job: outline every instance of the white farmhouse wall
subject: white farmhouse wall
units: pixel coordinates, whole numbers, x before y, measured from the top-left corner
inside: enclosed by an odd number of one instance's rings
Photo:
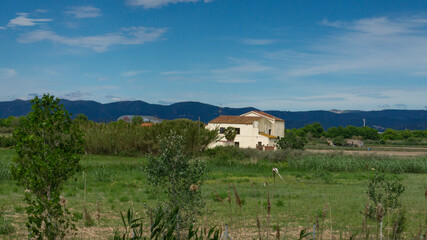
[[[264,118],[262,118],[258,121],[259,123],[259,132],[266,133],[266,134],[270,134],[269,131],[270,129],[272,134],[273,129],[273,127],[272,123],[268,120]]]
[[[259,128],[255,127],[256,124],[230,124],[220,123],[222,124],[209,123],[206,127],[207,129],[220,131],[218,130],[222,127],[227,128],[227,127],[240,128],[240,134],[237,134],[234,142],[239,142],[239,147],[244,148],[255,148],[260,141],[262,145],[267,145],[271,142],[267,137],[259,135]],[[220,145],[225,145],[224,143],[226,140],[223,133],[218,135],[222,138],[217,142],[212,144],[208,147],[214,147]]]
[[[274,136],[277,136],[281,138],[284,137],[285,126],[285,122],[279,121],[275,121],[274,128]]]

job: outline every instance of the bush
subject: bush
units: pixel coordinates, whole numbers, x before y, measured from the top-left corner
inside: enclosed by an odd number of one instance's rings
[[[14,146],[16,143],[16,141],[12,138],[14,137],[0,136],[0,147],[4,147],[5,148]]]
[[[346,142],[343,136],[338,136],[334,138],[332,142],[333,142],[334,145],[339,146],[343,146],[347,143]]]
[[[283,150],[288,149],[304,149],[305,143],[306,145],[307,139],[304,137],[299,136],[294,132],[296,131],[288,130],[283,138],[279,138],[277,142],[277,146],[281,149]]]
[[[384,211],[384,215],[388,213],[389,210],[399,208],[402,204],[400,198],[404,191],[405,191],[405,187],[397,177],[387,177],[381,173],[376,173],[371,179],[368,186],[367,192],[369,200],[373,203],[369,205],[369,217],[374,220],[376,216],[376,209],[379,204],[383,205]]]
[[[184,151],[184,137],[171,131],[170,135],[159,140],[161,150],[157,157],[152,156],[148,158],[148,164],[146,168],[147,178],[149,182],[157,193],[166,193],[167,200],[166,204],[170,209],[179,208],[177,219],[178,223],[178,229],[192,221],[196,215],[200,214],[200,208],[203,206],[201,190],[200,188],[204,181],[204,175],[206,168],[205,162],[197,158],[191,159]]]
[[[3,180],[8,180],[12,179],[12,176],[10,170],[10,165],[3,162],[0,162],[0,181]]]

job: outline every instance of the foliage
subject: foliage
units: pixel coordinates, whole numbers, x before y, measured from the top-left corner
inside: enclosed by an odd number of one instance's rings
[[[304,149],[304,147],[307,141],[305,138],[305,137],[298,136],[293,130],[286,130],[285,135],[283,138],[279,138],[277,141],[277,146],[281,149],[283,150],[288,149]]]
[[[144,121],[142,117],[138,115],[136,115],[132,117],[132,123],[135,124],[140,124],[144,123]]]
[[[0,147],[5,147],[5,148],[14,146],[16,143],[15,139],[12,137],[4,136],[0,136]]]
[[[392,238],[390,239],[397,240],[402,239],[402,235],[406,227],[406,220],[407,222],[406,215],[406,210],[401,208],[401,209],[398,210],[396,215],[393,217],[392,224]]]
[[[4,208],[2,207],[0,207],[0,235],[4,235],[13,233],[14,231],[15,233],[15,228],[11,225],[10,221],[8,221],[4,215]]]
[[[99,165],[101,166],[96,166],[94,169],[93,174],[95,178],[95,181],[100,182],[111,182],[112,180],[112,175],[110,171],[108,171],[108,168],[104,165]]]
[[[0,181],[3,180],[10,180],[12,178],[10,170],[10,168],[9,164],[8,164],[4,162],[0,162]]]
[[[0,119],[0,127],[9,127],[13,129],[14,128],[18,127],[21,123],[24,117],[19,117],[9,116],[8,118]]]
[[[380,138],[377,130],[369,127],[357,127],[349,125],[345,127],[345,128],[341,126],[337,127],[332,127],[327,130],[326,136],[330,138],[343,137],[341,138],[347,139],[351,138],[354,136],[360,136],[365,140],[377,140]]]
[[[334,137],[332,141],[335,146],[343,146],[347,143],[346,142],[343,136],[338,136]]]
[[[380,203],[383,207],[384,215],[387,214],[390,209],[396,209],[402,205],[401,201],[399,198],[405,190],[405,186],[401,182],[400,180],[395,177],[393,178],[387,177],[382,173],[376,173],[371,179],[369,183],[367,192],[369,199],[372,203],[369,207],[368,215],[371,219],[375,219],[376,208]]]
[[[404,138],[400,135],[398,130],[388,129],[387,129],[381,134],[381,138],[385,140],[400,140]]]
[[[14,159],[13,164],[11,168],[13,176],[18,182],[19,185],[24,186],[27,190],[24,195],[24,199],[28,205],[26,209],[28,216],[27,226],[30,238],[42,239],[46,238],[50,239],[63,238],[70,229],[73,230],[73,225],[68,215],[68,211],[60,202],[60,194],[67,179],[74,175],[80,168],[79,162],[82,151],[83,141],[82,135],[77,126],[73,124],[69,114],[59,102],[59,99],[49,95],[43,95],[42,98],[35,97],[32,101],[32,111],[21,121],[21,126],[16,129],[13,135],[17,142],[15,147],[17,155]]]
[[[178,220],[178,225],[185,220],[190,221],[198,214],[202,204],[202,196],[200,188],[203,183],[203,180],[206,166],[204,162],[198,158],[192,159],[184,153],[184,138],[180,135],[172,132],[167,136],[160,139],[159,142],[161,149],[157,157],[152,156],[148,158],[148,164],[146,168],[147,178],[151,185],[158,190],[165,191],[167,198],[167,206],[171,209],[177,206],[180,210]]]
[[[143,227],[142,218],[134,218],[134,213],[133,209],[128,209],[127,213],[126,218],[124,216],[122,212],[120,212],[122,221],[125,229],[125,231],[121,237],[117,230],[114,236],[114,240],[118,240],[123,239],[121,240],[131,239],[135,240],[140,239],[146,239],[144,238],[143,237]]]
[[[74,121],[79,122],[85,122],[89,121],[87,116],[81,113],[80,113],[76,115],[74,119]]]
[[[293,158],[288,158],[288,167],[297,170],[322,170],[334,172],[346,172],[369,171],[373,169],[380,172],[387,173],[423,173],[427,172],[427,159],[424,157],[414,157],[403,160],[395,157],[377,156],[359,156],[353,155],[331,154],[318,154],[314,155],[310,154],[301,157]]]
[[[234,141],[235,137],[236,137],[237,133],[236,129],[230,126],[226,128],[224,132],[224,135],[227,141]]]
[[[160,239],[171,240],[183,239],[192,240],[219,240],[221,232],[220,229],[215,226],[210,228],[207,232],[200,229],[195,229],[193,223],[191,223],[188,229],[188,232],[185,237],[181,238],[177,238],[177,222],[179,210],[180,209],[176,208],[168,214],[168,213],[161,208],[159,208],[156,212],[154,220],[150,228],[150,237],[143,236],[143,223],[142,218],[134,218],[134,211],[131,209],[129,209],[125,218],[121,212],[121,214],[123,225],[126,231],[121,235],[117,230],[114,236],[114,240],[125,240],[129,239],[136,240]]]
[[[204,151],[210,143],[217,140],[218,136],[218,132],[209,130],[205,128],[203,123],[184,119],[178,119],[155,124],[149,127],[143,127],[138,124],[127,123],[123,121],[104,123],[85,122],[79,124],[83,131],[86,142],[85,147],[85,151],[90,154],[112,155],[133,156],[138,156],[148,154],[157,154],[160,148],[158,140],[173,131],[184,138],[184,150],[186,154],[197,155]]]
[[[307,134],[308,133],[310,133],[313,137],[318,138],[319,138],[325,134],[325,132],[323,128],[320,123],[316,122],[317,123],[309,124],[308,124],[301,129]]]

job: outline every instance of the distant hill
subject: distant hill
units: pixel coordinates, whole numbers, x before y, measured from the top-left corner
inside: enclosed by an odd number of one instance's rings
[[[80,113],[85,114],[90,120],[101,122],[116,121],[119,116],[126,115],[143,115],[154,116],[163,119],[167,119],[186,118],[196,120],[200,117],[201,121],[206,123],[220,115],[239,115],[252,110],[258,110],[252,107],[242,108],[234,108],[222,107],[196,102],[183,102],[172,104],[168,106],[156,104],[151,104],[141,101],[125,101],[103,104],[93,101],[81,101],[60,100],[67,110],[75,115]],[[307,111],[301,112],[279,111],[264,111],[268,113],[285,120],[286,128],[299,128],[311,123],[318,122],[326,129],[332,127],[352,125],[355,126],[363,126],[362,119],[366,119],[366,125],[380,130],[391,128],[400,130],[405,129],[427,129],[427,110],[393,110],[371,111],[345,111],[334,110],[330,111]],[[9,116],[22,116],[27,114],[31,110],[31,105],[29,101],[17,100],[12,101],[0,102],[0,118],[5,118]]]

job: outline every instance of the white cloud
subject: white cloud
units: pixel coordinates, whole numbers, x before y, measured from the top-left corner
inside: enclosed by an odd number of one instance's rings
[[[270,45],[275,43],[277,41],[273,39],[243,39],[241,42],[248,45]]]
[[[77,6],[73,7],[69,7],[69,10],[65,13],[72,15],[77,18],[92,18],[101,16],[101,10],[92,6]]]
[[[123,98],[116,96],[110,95],[106,95],[105,98],[109,99],[111,101],[122,101],[123,99]]]
[[[4,77],[9,78],[14,76],[18,74],[17,73],[15,69],[9,68],[1,68],[0,71]]]
[[[141,6],[147,9],[152,8],[159,8],[170,4],[185,3],[194,2],[198,2],[202,0],[127,0],[127,4],[131,6]],[[214,0],[204,0],[203,2],[207,3],[212,1]]]
[[[92,36],[70,37],[61,36],[52,31],[44,30],[36,30],[20,35],[18,41],[22,43],[32,43],[46,40],[51,42],[91,49],[98,52],[106,52],[111,46],[118,45],[135,45],[158,40],[167,30],[163,28],[149,28],[148,27],[137,27],[123,28],[121,32],[111,33],[100,35]]]
[[[44,18],[37,19],[28,17],[31,15],[28,13],[17,13],[18,17],[11,19],[7,25],[9,27],[29,26],[33,26],[46,22],[52,21],[52,19],[42,19]]]
[[[0,26],[0,30],[3,30],[7,28],[5,27]]]
[[[126,77],[130,77],[140,75],[140,74],[148,72],[149,71],[140,71],[132,70],[130,71],[126,71],[121,73],[122,76]]]
[[[319,24],[336,29],[327,36],[313,40],[310,44],[298,50],[282,50],[265,54],[266,59],[274,60],[275,65],[281,64],[281,78],[285,78],[315,76],[329,74],[339,74],[347,77],[352,75],[365,74],[380,76],[392,72],[398,72],[409,75],[423,75],[427,70],[427,28],[427,19],[417,16],[402,18],[391,18],[385,17],[361,19],[353,21],[332,21],[324,20]]]

